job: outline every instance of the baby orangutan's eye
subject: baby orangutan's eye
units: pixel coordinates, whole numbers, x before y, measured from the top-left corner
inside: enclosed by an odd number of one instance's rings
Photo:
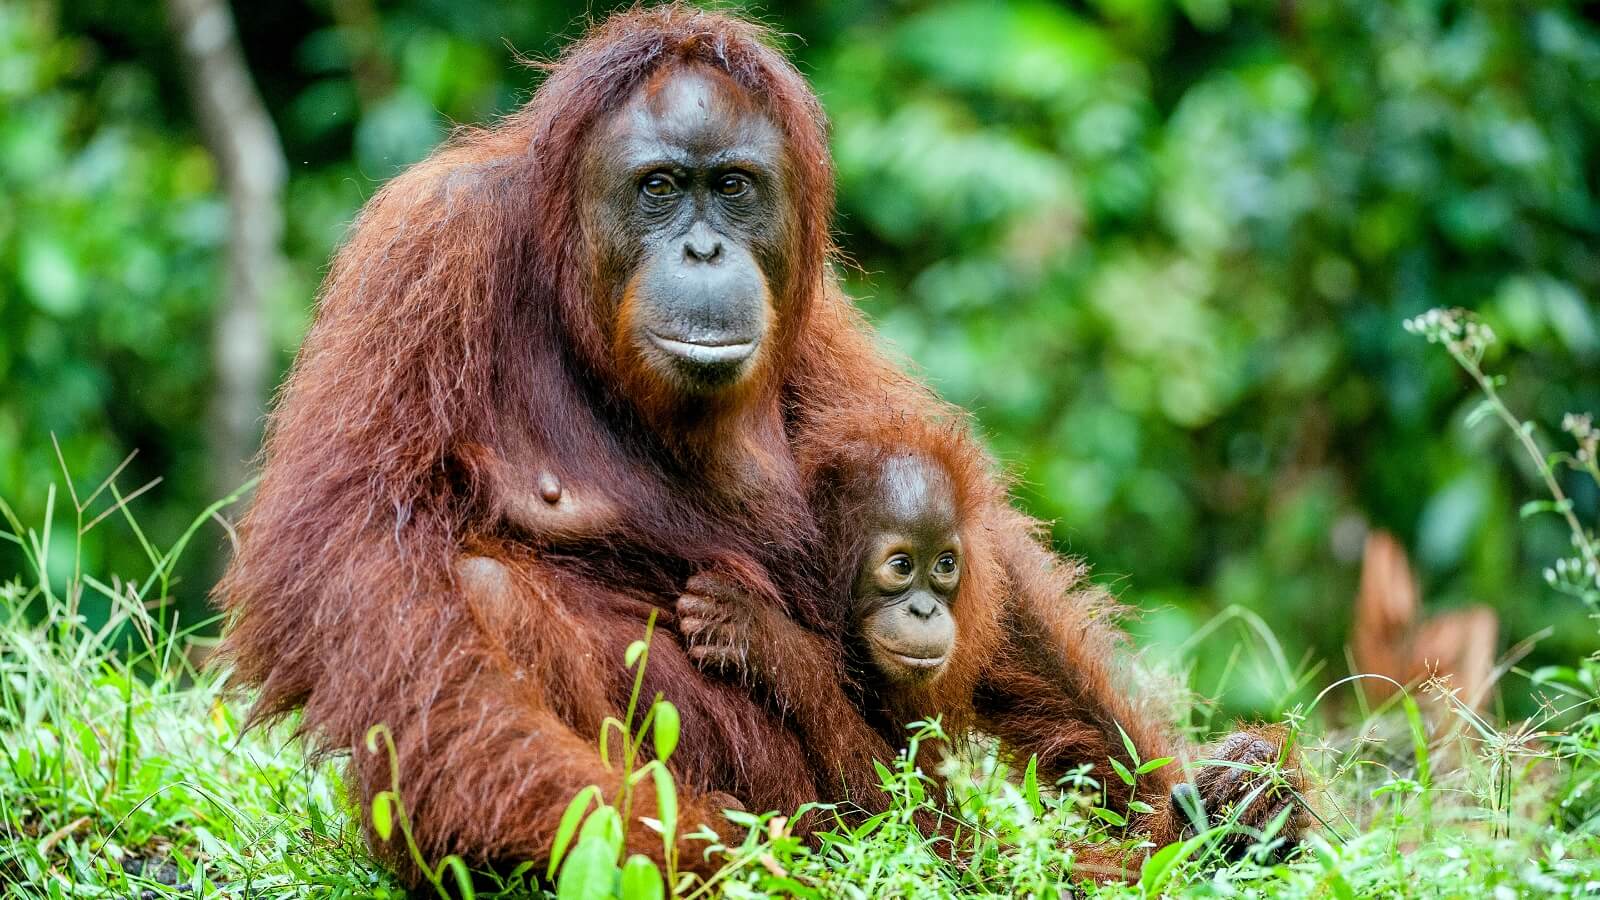
[[[873,572],[873,578],[879,590],[887,594],[898,594],[911,584],[916,567],[910,556],[903,552],[894,552],[879,563]]]
[[[957,569],[957,561],[953,553],[945,552],[937,559],[933,568],[933,572],[938,575],[943,575],[947,576],[955,573]]]

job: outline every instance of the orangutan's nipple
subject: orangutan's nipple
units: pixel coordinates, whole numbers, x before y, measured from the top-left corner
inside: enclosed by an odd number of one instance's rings
[[[561,500],[563,492],[562,486],[558,478],[553,473],[545,472],[539,476],[538,485],[541,497],[547,504],[554,505]]]

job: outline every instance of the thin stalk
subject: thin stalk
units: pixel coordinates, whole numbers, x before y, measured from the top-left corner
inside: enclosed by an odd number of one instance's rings
[[[632,792],[632,775],[639,748],[644,738],[642,726],[638,736],[630,735],[633,724],[645,670],[648,662],[649,648],[657,618],[657,611],[652,608],[647,622],[644,640],[645,645],[636,666],[634,682],[627,707],[623,731],[623,748],[624,752],[621,813],[625,834],[631,820]]]
[[[1485,374],[1473,359],[1464,353],[1457,342],[1446,342],[1445,346],[1458,363],[1468,372],[1488,399],[1496,414],[1516,436],[1535,463],[1547,489],[1555,501],[1558,512],[1563,516],[1584,559],[1592,571],[1600,571],[1600,557],[1574,512],[1574,506],[1562,489],[1543,453],[1527,427],[1513,414],[1502,400],[1492,379]]]

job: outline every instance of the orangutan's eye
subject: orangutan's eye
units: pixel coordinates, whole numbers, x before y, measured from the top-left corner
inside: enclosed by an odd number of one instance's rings
[[[731,173],[723,176],[716,182],[715,189],[722,197],[733,198],[744,195],[751,188],[751,182],[746,176]]]
[[[887,561],[887,565],[890,571],[903,578],[908,577],[912,574],[914,567],[909,557],[903,554],[898,554]]]
[[[946,552],[937,559],[933,568],[933,572],[938,575],[948,576],[954,574],[957,569],[957,561],[953,553]]]
[[[669,177],[660,173],[652,173],[644,178],[641,184],[641,190],[647,195],[658,198],[663,198],[671,196],[676,193],[676,187]]]

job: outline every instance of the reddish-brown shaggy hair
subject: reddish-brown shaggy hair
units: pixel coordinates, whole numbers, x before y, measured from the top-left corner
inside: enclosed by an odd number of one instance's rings
[[[791,591],[811,592],[817,602],[801,607],[817,618],[795,620],[751,588],[743,571],[714,570],[692,579],[681,607],[692,658],[750,687],[798,731],[810,752],[812,772],[824,796],[845,816],[882,812],[890,799],[879,789],[878,764],[890,764],[896,747],[904,746],[906,723],[939,717],[952,740],[963,745],[975,724],[974,697],[987,663],[1002,646],[1005,586],[993,540],[984,525],[987,508],[1005,499],[983,453],[960,417],[938,420],[879,414],[883,409],[874,403],[872,409],[839,407],[831,419],[798,431],[795,451],[820,533],[796,571],[804,579],[789,585]],[[882,472],[899,457],[913,457],[946,475],[963,552],[962,576],[951,604],[956,633],[949,663],[937,678],[917,685],[891,684],[860,651],[856,578],[872,535],[873,505],[883,501]],[[951,821],[920,811],[919,822],[930,834]],[[929,744],[928,763],[937,762],[937,751]]]

